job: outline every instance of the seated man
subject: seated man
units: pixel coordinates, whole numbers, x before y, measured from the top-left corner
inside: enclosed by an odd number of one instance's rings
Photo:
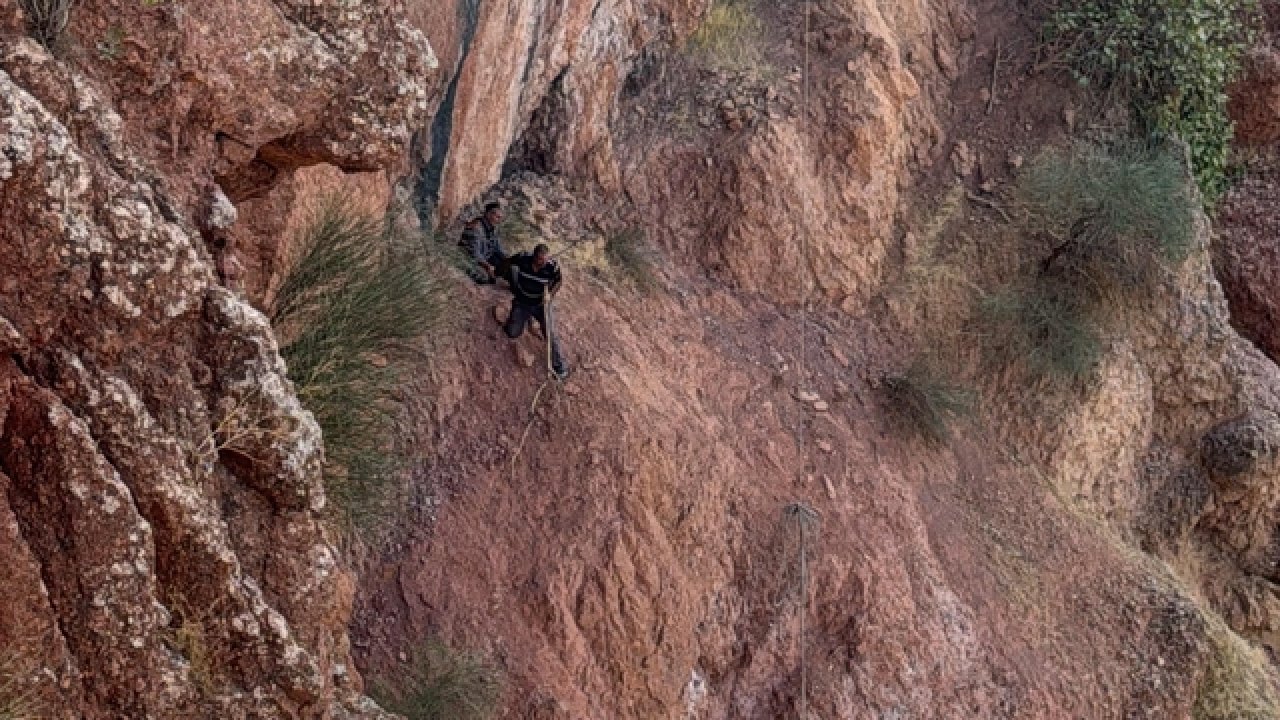
[[[531,318],[537,321],[550,343],[552,368],[557,378],[562,381],[567,378],[569,370],[563,358],[556,335],[550,324],[546,310],[550,299],[558,290],[563,279],[557,263],[551,259],[547,244],[538,244],[532,253],[521,253],[511,257],[508,279],[514,297],[504,329],[509,338],[519,338]]]
[[[477,267],[471,276],[480,284],[494,284],[498,278],[505,275],[505,264],[508,259],[499,237],[498,225],[502,222],[503,216],[500,204],[496,202],[490,202],[485,207],[483,215],[473,219],[466,224],[460,244],[467,250]]]

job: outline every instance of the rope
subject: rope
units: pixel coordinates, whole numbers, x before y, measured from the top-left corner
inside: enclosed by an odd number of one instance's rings
[[[809,536],[808,529],[817,522],[819,517],[815,510],[803,503],[790,503],[784,510],[784,515],[796,525],[799,537],[798,561],[799,573],[799,613],[800,673],[801,677],[798,710],[800,720],[807,720],[808,696],[807,655],[806,651],[807,639],[807,615],[809,603],[809,574],[807,561]]]
[[[800,698],[798,710],[799,720],[808,720],[808,693],[806,624],[809,601],[808,588],[807,548],[806,525],[816,519],[816,514],[812,509],[800,504],[793,504],[787,508],[798,525],[800,536],[799,558],[801,591],[799,640],[800,646]],[[802,297],[800,334],[801,348],[799,363],[801,385],[808,392],[808,355],[807,338],[809,305],[812,288],[811,266],[809,256],[808,233],[801,227],[802,274],[804,279],[804,288]],[[810,58],[811,0],[805,0],[804,9],[802,85],[802,129],[807,137],[811,136],[810,101],[811,94],[810,83],[811,77]],[[802,487],[809,467],[808,422],[807,417],[801,420],[799,435],[802,460],[797,479],[797,485]],[[813,208],[807,188],[804,192],[805,216],[809,217]]]
[[[537,418],[536,413],[542,398],[543,393],[553,380],[559,383],[560,381],[554,370],[552,348],[553,316],[552,311],[553,297],[548,294],[544,301],[544,316],[545,354],[547,375],[535,393],[529,409],[529,417],[516,448],[512,454],[510,464],[510,477],[515,481],[516,464],[522,452],[532,428]]]

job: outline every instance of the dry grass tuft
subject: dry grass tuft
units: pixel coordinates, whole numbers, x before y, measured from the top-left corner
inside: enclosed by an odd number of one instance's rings
[[[70,13],[77,0],[20,0],[20,4],[27,19],[29,34],[47,49],[52,50],[66,28],[70,18]]]
[[[973,412],[976,400],[972,391],[956,386],[943,379],[930,363],[917,361],[903,374],[886,377],[883,381],[884,406],[899,428],[908,433],[916,435],[933,445],[945,444],[952,437],[952,427],[955,422]]]
[[[1280,703],[1269,679],[1268,662],[1262,654],[1233,632],[1219,619],[1211,617],[1209,625],[1209,639],[1213,649],[1205,674],[1200,683],[1193,712],[1195,720],[1272,720],[1280,716]]]
[[[622,272],[641,292],[650,292],[659,285],[655,269],[654,252],[647,242],[642,228],[629,228],[609,236],[606,242],[605,253],[610,265]]]
[[[437,640],[425,644],[414,656],[411,668],[401,677],[389,681],[373,683],[373,695],[384,708],[413,720],[485,720],[494,716],[502,690],[502,676],[498,669],[477,655],[455,651]]]
[[[36,689],[31,685],[30,680],[35,670],[32,661],[24,654],[15,648],[0,649],[0,720],[40,720],[45,716],[44,703]]]
[[[701,24],[690,39],[690,47],[711,65],[727,69],[741,70],[755,68],[762,63],[758,49],[763,31],[763,23],[756,13],[752,0],[716,0],[709,9]]]

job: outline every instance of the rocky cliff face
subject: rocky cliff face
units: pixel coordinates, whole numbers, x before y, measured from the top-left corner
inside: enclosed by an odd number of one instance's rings
[[[1273,672],[1244,639],[1275,651],[1280,625],[1276,544],[1280,384],[1275,364],[1238,335],[1211,266],[1207,222],[1189,263],[1116,313],[1101,364],[1086,387],[1037,386],[1015,372],[986,374],[962,326],[973,289],[1014,281],[1049,250],[1009,222],[1000,191],[1026,152],[1073,131],[1072,91],[1032,73],[1033,28],[1002,3],[822,1],[806,5],[760,3],[749,63],[717,64],[685,44],[710,5],[703,0],[389,2],[241,0],[229,4],[81,2],[52,53],[28,38],[21,3],[0,1],[0,345],[0,645],[55,718],[379,718],[353,666],[391,678],[427,636],[484,652],[506,671],[505,715],[524,718],[769,718],[791,716],[933,718],[1271,718]],[[260,306],[274,292],[289,241],[309,202],[337,188],[378,210],[412,192],[428,221],[446,227],[479,197],[500,194],[561,255],[570,279],[556,308],[576,376],[529,411],[540,382],[538,340],[507,341],[490,320],[502,295],[458,282],[465,322],[415,388],[428,398],[411,432],[423,452],[410,514],[360,578],[345,569],[325,530],[319,429],[295,398]],[[881,382],[930,346],[983,396],[980,411],[944,449],[901,435],[887,418]],[[636,229],[657,255],[657,289],[644,293],[610,249]],[[236,274],[212,247],[226,241],[244,268]]]
[[[617,203],[592,163],[531,164],[530,148],[557,148],[564,123],[531,122],[513,155],[513,168],[559,171],[555,180],[512,174],[504,187],[575,272],[558,314],[580,374],[529,417],[537,382],[537,342],[511,345],[492,327],[487,306],[502,297],[468,290],[470,327],[427,382],[436,399],[419,435],[429,452],[420,529],[367,578],[356,633],[371,666],[392,673],[405,637],[439,636],[489,652],[510,675],[509,712],[522,717],[785,717],[806,707],[821,717],[1270,717],[1268,670],[1238,635],[1271,646],[1276,472],[1271,459],[1278,378],[1274,365],[1238,336],[1209,263],[1207,223],[1189,264],[1121,313],[1090,387],[1065,389],[979,372],[973,338],[955,337],[973,286],[999,287],[1049,250],[1011,228],[998,191],[1027,152],[1073,132],[1076,112],[1071,92],[1047,78],[1029,78],[1031,33],[1002,8],[988,5],[816,3],[806,24],[801,7],[762,7],[766,68],[706,68],[672,53],[636,58],[613,116],[611,144],[626,202]],[[879,383],[932,341],[982,390],[983,411],[944,452],[902,438],[886,420]],[[640,227],[661,248],[663,293],[639,295],[602,250],[625,227]],[[922,220],[903,210],[904,199],[939,198],[958,175],[963,185],[948,218]],[[567,93],[550,107],[584,107],[594,95]]]
[[[398,8],[332,3],[79,3],[52,54],[27,36],[23,6],[10,0],[0,7],[0,250],[6,258],[0,286],[0,326],[5,357],[0,375],[0,516],[5,587],[0,631],[12,683],[29,688],[50,718],[380,717],[382,713],[360,698],[345,636],[353,588],[324,531],[320,431],[295,398],[266,319],[241,296],[219,284],[208,244],[226,233],[251,198],[288,184],[293,169],[322,162],[353,170],[402,169],[409,135],[423,120],[432,54],[423,36],[397,20]]]
[[[616,190],[618,170],[613,156],[611,128],[618,92],[639,50],[656,41],[686,36],[708,3],[704,0],[658,0],[644,3],[624,0],[549,2],[545,0],[502,0],[498,2],[461,1],[453,3],[412,3],[408,15],[431,38],[440,55],[445,89],[431,127],[422,133],[418,147],[423,166],[418,189],[422,203],[439,219],[452,220],[460,210],[498,180],[511,148],[532,127],[541,134],[531,152],[540,170],[580,176]]]

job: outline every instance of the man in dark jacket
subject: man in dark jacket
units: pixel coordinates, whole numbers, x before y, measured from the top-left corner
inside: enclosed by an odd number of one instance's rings
[[[500,204],[496,202],[490,202],[485,207],[484,214],[468,222],[464,230],[461,243],[476,264],[477,270],[471,274],[479,284],[494,284],[499,276],[504,276],[505,264],[508,259],[499,237],[498,225],[502,222],[503,216]]]
[[[568,375],[569,369],[563,358],[556,335],[547,315],[547,310],[550,300],[558,290],[562,281],[562,275],[557,263],[550,258],[549,248],[544,244],[538,244],[532,253],[521,253],[511,257],[508,279],[514,297],[504,330],[509,337],[514,339],[521,336],[530,319],[536,320],[550,341],[552,368],[558,379],[563,381]]]

